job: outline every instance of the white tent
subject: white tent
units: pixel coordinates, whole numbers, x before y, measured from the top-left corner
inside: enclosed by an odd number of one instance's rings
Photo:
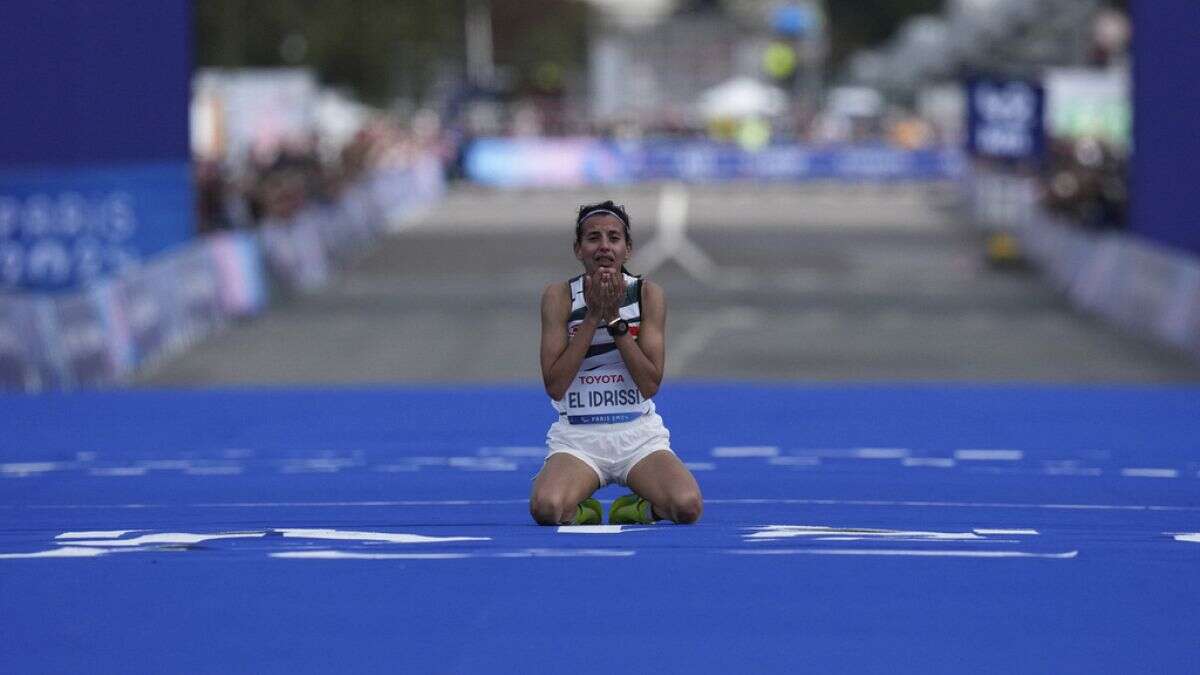
[[[741,118],[753,116],[772,116],[785,112],[787,104],[787,95],[781,90],[748,77],[738,77],[723,83],[704,92],[699,99],[699,111],[706,119],[723,118]]]

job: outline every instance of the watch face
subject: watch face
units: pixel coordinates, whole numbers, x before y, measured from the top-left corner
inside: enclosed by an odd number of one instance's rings
[[[624,320],[619,320],[609,326],[609,331],[611,335],[616,336],[625,335],[628,331],[628,323]]]

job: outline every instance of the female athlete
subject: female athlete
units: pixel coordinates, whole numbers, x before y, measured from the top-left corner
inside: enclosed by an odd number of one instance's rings
[[[669,435],[651,400],[660,387],[664,372],[666,304],[662,287],[625,271],[631,251],[630,220],[624,208],[609,201],[581,207],[576,218],[574,252],[584,272],[567,282],[550,284],[542,294],[540,360],[545,389],[560,417],[548,431],[548,457],[534,481],[529,507],[535,522],[544,525],[601,523],[601,504],[590,496],[599,488],[614,482],[634,491],[615,500],[609,510],[610,524],[650,523],[664,518],[677,523],[695,523],[704,509],[697,481],[670,448]]]

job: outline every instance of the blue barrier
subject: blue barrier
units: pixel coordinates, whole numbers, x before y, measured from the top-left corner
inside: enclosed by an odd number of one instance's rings
[[[1072,304],[1130,332],[1142,334],[1185,351],[1200,360],[1200,257],[1183,249],[1166,247],[1142,236],[1118,232],[1089,231],[1044,212],[1036,199],[1036,186],[1032,178],[1005,175],[977,166],[963,184],[972,216],[985,227],[1009,229],[1020,238],[1031,260],[1039,267],[1050,283],[1070,300]]]
[[[735,145],[705,141],[650,140],[646,141],[610,141],[580,138],[562,139],[513,139],[489,138],[475,140],[468,149],[465,163],[467,175],[476,182],[499,187],[571,187],[653,180],[680,180],[692,182],[712,182],[738,180],[783,181],[828,180],[933,180],[959,178],[965,165],[961,151],[953,149],[904,150],[877,144],[820,148],[794,144],[774,145],[752,152]]]
[[[101,387],[120,383],[142,366],[184,351],[234,319],[253,316],[265,309],[273,293],[291,294],[314,290],[327,283],[338,264],[388,231],[392,224],[409,217],[440,198],[444,189],[440,162],[427,158],[408,168],[382,168],[349,188],[335,204],[309,206],[291,219],[262,222],[257,230],[219,233],[174,247],[83,289],[59,294],[0,294],[0,389],[28,391]]]

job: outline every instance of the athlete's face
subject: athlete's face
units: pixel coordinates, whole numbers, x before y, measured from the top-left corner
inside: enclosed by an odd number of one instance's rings
[[[583,224],[580,240],[575,246],[575,255],[583,264],[585,271],[589,274],[599,269],[607,270],[615,274],[628,259],[630,252],[630,247],[625,237],[623,222],[618,218],[609,214],[597,214],[586,219]]]

